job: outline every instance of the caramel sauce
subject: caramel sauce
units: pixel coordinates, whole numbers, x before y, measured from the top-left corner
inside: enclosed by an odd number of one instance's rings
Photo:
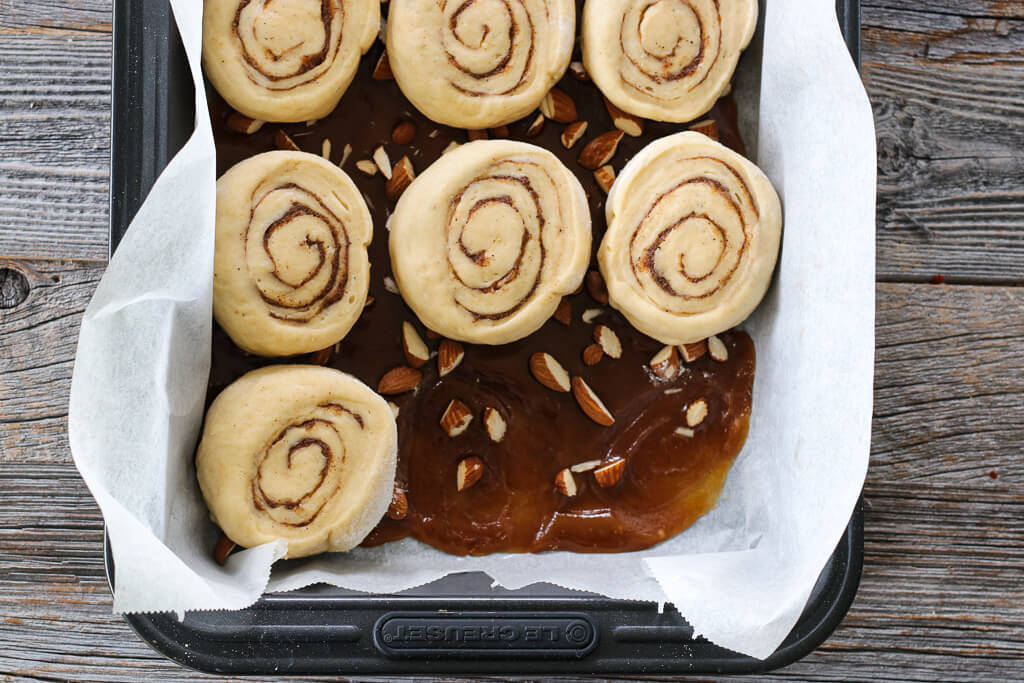
[[[754,344],[745,333],[722,334],[730,356],[723,364],[705,355],[668,382],[653,377],[647,364],[663,345],[633,330],[620,315],[583,292],[571,297],[572,321],[568,327],[552,318],[535,335],[500,348],[468,345],[463,363],[448,376],[439,379],[434,358],[423,368],[424,378],[416,392],[392,398],[399,407],[399,486],[407,491],[408,516],[399,522],[385,517],[364,544],[375,545],[410,536],[453,554],[544,551],[615,552],[643,549],[681,532],[712,507],[747,434],[755,363]],[[400,338],[402,321],[412,321],[425,332],[400,297],[386,291],[383,277],[391,275],[386,220],[395,205],[386,199],[384,178],[362,175],[354,165],[383,143],[393,163],[406,154],[420,173],[453,141],[466,143],[467,131],[434,124],[414,110],[393,81],[374,81],[370,75],[383,48],[378,42],[362,60],[359,73],[333,114],[313,124],[268,124],[249,137],[229,130],[223,121],[230,110],[211,87],[208,94],[218,153],[218,175],[246,157],[274,149],[274,133],[283,128],[304,151],[319,153],[323,139],[330,138],[336,163],[347,143],[354,151],[344,167],[366,197],[375,225],[370,293],[374,300],[326,364],[350,373],[374,388],[383,373],[405,363]],[[528,140],[524,135],[535,114],[509,126],[510,138],[532,142],[553,151],[579,177],[589,197],[596,251],[605,229],[604,196],[592,174],[575,161],[585,141],[614,127],[597,87],[566,75],[559,86],[574,99],[581,119],[590,122],[584,142],[567,151],[558,138],[564,126],[548,120],[540,136]],[[571,394],[554,393],[540,385],[529,372],[529,356],[539,350],[553,355],[571,374],[582,376],[616,418],[613,427],[600,427],[584,415]],[[271,360],[245,354],[216,325],[208,401],[245,372],[271,363],[310,363],[310,356]],[[626,457],[624,477],[613,487],[599,488],[591,472],[575,475],[580,493],[569,499],[554,488],[556,473],[585,460]],[[594,329],[580,318],[586,309],[603,309],[596,322],[610,326],[622,340],[623,356],[586,367],[581,357]],[[652,140],[686,129],[686,125],[646,122],[643,137],[624,137],[612,162],[616,170]],[[717,120],[722,142],[743,154],[733,99],[725,97],[707,117]],[[438,423],[450,400],[459,399],[473,410],[474,419],[466,433],[451,439]],[[478,484],[460,493],[456,489],[456,463],[471,453],[483,459],[486,469]],[[686,406],[700,397],[708,401],[709,415],[690,437],[678,435]],[[504,440],[494,444],[487,434],[481,414],[486,406],[498,409],[508,425]],[[416,124],[416,137],[408,147],[391,142],[392,127],[403,118]]]

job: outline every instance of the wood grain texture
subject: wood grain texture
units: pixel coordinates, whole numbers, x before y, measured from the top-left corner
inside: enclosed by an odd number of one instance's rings
[[[939,273],[952,282],[1024,283],[1024,98],[1024,4],[1016,2],[866,0],[863,6],[863,74],[875,111],[879,158],[878,233],[878,272],[885,280],[924,281]]]
[[[1024,490],[1019,454],[1024,450],[1024,388],[1013,378],[1021,376],[1024,290],[993,287],[947,287],[884,283],[879,290],[876,408],[872,461],[866,492],[866,567],[863,583],[850,615],[822,649],[772,678],[831,681],[884,681],[897,667],[903,680],[1013,680],[1024,652]],[[103,263],[63,261],[0,262],[28,274],[32,287],[28,300],[20,307],[0,312],[0,396],[6,397],[0,423],[0,564],[0,674],[83,680],[192,680],[194,675],[152,654],[119,617],[112,616],[102,561],[102,518],[71,462],[65,435],[67,399],[78,321],[103,269]],[[972,442],[971,428],[983,434]]]

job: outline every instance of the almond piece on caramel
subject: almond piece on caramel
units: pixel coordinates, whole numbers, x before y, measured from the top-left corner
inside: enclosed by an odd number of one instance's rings
[[[588,126],[588,122],[584,120],[574,122],[568,125],[563,131],[561,135],[561,144],[567,149],[571,149],[582,138],[586,131]]]
[[[585,365],[589,366],[593,366],[600,362],[604,355],[604,351],[599,344],[594,343],[587,346],[583,352],[583,360]]]
[[[563,469],[556,475],[555,482],[556,489],[563,495],[567,497],[573,497],[578,493],[578,488],[572,473],[569,469]]]
[[[537,352],[530,357],[530,369],[535,378],[544,386],[556,392],[567,393],[571,391],[572,387],[569,374],[560,363],[549,354],[541,352]]]
[[[604,165],[593,172],[595,180],[602,191],[606,194],[610,192],[616,178],[616,174],[614,168],[610,165]]]
[[[484,408],[483,417],[483,421],[489,437],[494,443],[500,443],[504,438],[507,428],[507,424],[500,412],[496,409],[488,406]]]
[[[564,325],[571,325],[572,311],[570,301],[564,296],[559,303],[553,316],[553,318]]]
[[[708,345],[707,340],[702,340],[697,342],[680,345],[678,349],[683,360],[688,363],[694,362],[705,355],[708,350]]]
[[[596,270],[592,270],[587,273],[585,280],[586,288],[591,297],[601,305],[607,305],[609,301],[608,291],[602,274]]]
[[[706,399],[701,398],[690,403],[685,412],[685,417],[687,425],[691,428],[697,427],[704,421],[708,414],[708,405]]]
[[[407,156],[403,156],[392,169],[392,177],[386,181],[385,190],[387,198],[392,201],[397,201],[404,192],[416,177],[412,163]]]
[[[643,119],[622,110],[605,97],[604,100],[606,109],[611,117],[616,128],[622,131],[632,137],[638,137],[642,135],[644,130]]]
[[[216,561],[219,565],[223,565],[229,555],[236,546],[236,545],[226,534],[221,533],[216,544],[214,555]]]
[[[708,351],[712,359],[718,362],[724,362],[728,360],[728,350],[724,343],[718,336],[713,335],[707,339]]]
[[[603,324],[599,324],[594,327],[592,336],[595,343],[599,344],[605,354],[614,359],[621,359],[622,351],[622,347],[621,342],[617,334],[610,328]]]
[[[599,486],[606,488],[613,486],[620,481],[625,471],[626,461],[622,458],[617,458],[602,466],[597,468],[593,471],[594,477]]]
[[[602,134],[589,142],[581,151],[578,162],[583,167],[593,171],[609,163],[616,153],[619,144],[625,134],[623,131],[617,129]]]
[[[680,367],[678,351],[675,346],[665,346],[651,359],[650,366],[653,374],[661,379],[668,380],[674,379],[677,375]]]
[[[412,367],[417,369],[423,366],[429,360],[430,354],[429,349],[412,324],[408,322],[403,322],[402,327],[402,341],[403,351],[408,364]]]
[[[475,485],[481,479],[484,469],[484,462],[477,456],[469,456],[459,461],[457,468],[457,473],[456,482],[458,491],[461,492]]]
[[[541,113],[534,119],[525,132],[525,137],[530,138],[535,138],[539,136],[543,130],[546,119],[543,113]]]
[[[393,173],[390,158],[385,148],[381,145],[374,149],[372,157],[375,164],[386,179],[391,180]]]
[[[719,139],[719,129],[717,121],[710,119],[705,119],[689,126],[689,130],[701,133],[713,140],[718,141]]]
[[[279,150],[292,151],[300,151],[299,147],[287,133],[283,129],[278,129],[275,133],[274,139],[275,145]]]
[[[545,96],[540,105],[540,111],[547,118],[565,124],[575,122],[578,118],[576,107],[574,102],[570,96],[556,87],[551,89]]]
[[[414,140],[416,132],[416,126],[411,120],[403,119],[396,123],[392,130],[391,138],[394,143],[401,145],[408,145]]]
[[[614,417],[600,399],[581,377],[575,375],[572,379],[572,391],[581,409],[594,422],[602,426],[608,427],[614,424]]]
[[[394,78],[386,51],[383,51],[375,66],[372,76],[373,80],[393,80]]]
[[[448,405],[441,418],[440,424],[449,437],[454,438],[460,435],[466,431],[473,419],[473,415],[469,408],[462,402],[457,399],[453,399]]]
[[[252,119],[237,112],[232,112],[227,117],[225,121],[226,126],[231,130],[235,132],[247,135],[253,134],[260,130],[264,124],[264,121]]]
[[[443,377],[449,374],[461,364],[465,354],[464,348],[461,343],[451,340],[443,339],[438,348],[438,368],[439,376]]]
[[[386,373],[381,379],[378,384],[377,393],[384,395],[398,395],[412,390],[418,385],[422,378],[422,373],[418,370],[405,366],[401,366],[393,369]]]

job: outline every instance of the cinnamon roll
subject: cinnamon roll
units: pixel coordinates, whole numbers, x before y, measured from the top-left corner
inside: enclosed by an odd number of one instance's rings
[[[499,126],[519,119],[536,109],[545,95],[565,72],[570,62],[575,30],[575,0],[391,0],[387,30],[387,49],[391,69],[404,95],[426,116],[439,123],[462,128],[477,129]]]
[[[346,335],[362,312],[369,288],[369,263],[366,249],[372,238],[372,220],[366,204],[353,182],[341,169],[317,156],[300,152],[274,151],[254,156],[232,167],[217,181],[217,203],[213,306],[215,319],[241,349],[263,356],[281,356],[312,352],[333,345]]]
[[[263,121],[298,122],[324,117],[333,110],[353,79],[361,56],[373,43],[379,30],[380,0],[205,0],[203,23],[203,66],[213,86],[230,105],[246,116]]]
[[[238,546],[251,547],[278,539],[288,541],[287,558],[301,557],[326,551],[345,551],[359,544],[385,514],[393,494],[397,452],[397,426],[387,402],[358,380],[337,370],[311,366],[273,366],[249,372],[221,392],[208,411],[196,459],[197,479],[213,520]]]
[[[583,10],[583,56],[587,71],[606,97],[620,108],[635,115],[661,121],[678,122],[690,121],[707,112],[728,89],[740,55],[750,42],[756,28],[758,0],[587,0]]]
[[[393,216],[389,245],[395,277],[403,298],[428,328],[454,340],[493,345],[508,343],[531,334],[553,315],[562,297],[575,291],[582,282],[591,254],[591,227],[587,200],[578,179],[550,152],[526,143],[494,140],[468,143],[443,156],[412,182],[401,198]]]
[[[684,132],[653,142],[629,162],[618,177],[608,197],[606,210],[608,229],[597,255],[611,302],[638,330],[666,344],[690,344],[731,328],[745,320],[760,302],[768,288],[780,247],[782,216],[779,198],[769,180],[753,163],[700,133]]]

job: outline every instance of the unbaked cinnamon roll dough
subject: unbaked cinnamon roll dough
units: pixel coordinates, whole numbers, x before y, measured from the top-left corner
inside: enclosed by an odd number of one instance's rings
[[[770,283],[780,248],[782,217],[780,200],[768,178],[750,161],[698,132],[683,132],[653,142],[628,163],[618,177],[608,197],[606,212],[608,229],[597,254],[611,302],[638,330],[666,344],[693,343],[736,326],[750,315],[762,299]]]
[[[740,55],[750,42],[756,28],[758,9],[758,0],[587,0],[583,10],[582,27],[583,55],[587,71],[606,97],[620,108],[635,115],[661,121],[678,122],[690,121],[706,113],[728,89]]]
[[[565,72],[570,62],[575,32],[575,0],[391,0],[387,28],[387,49],[391,69],[403,93],[419,111],[436,122],[457,127],[476,129],[498,126],[520,119],[535,109],[546,94]]]
[[[397,453],[397,432],[394,417],[386,401],[356,379],[337,370],[310,366],[273,366],[249,372],[220,393],[208,411],[196,460],[198,480],[213,521],[237,544],[249,548],[281,538],[288,542],[287,558],[295,558],[327,551],[346,551],[359,544],[383,517],[393,495]]]
[[[406,302],[427,327],[451,339],[491,345],[510,343],[533,333],[551,317],[562,297],[575,291],[581,283],[589,262],[592,239],[588,203],[579,181],[553,154],[539,147],[520,142],[495,140],[472,142],[446,154],[415,179],[402,196],[393,215],[389,243],[395,279]]]
[[[372,239],[372,218],[360,192],[344,171],[320,157],[302,152],[272,151],[246,159],[228,170],[217,182],[216,241],[215,253],[213,307],[216,320],[240,348],[257,355],[280,356],[312,352],[331,346],[343,338],[361,315],[368,293],[370,266],[366,250]]]
[[[228,104],[246,116],[263,121],[298,122],[324,117],[334,109],[353,79],[361,56],[373,43],[379,30],[380,0],[205,0],[203,23],[203,64],[210,81]]]

